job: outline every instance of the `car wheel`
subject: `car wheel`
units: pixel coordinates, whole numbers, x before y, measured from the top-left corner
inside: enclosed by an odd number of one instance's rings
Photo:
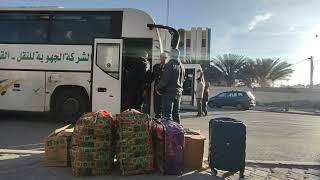
[[[210,102],[209,100],[208,105],[210,108],[214,108],[215,105],[214,104],[211,100]]]
[[[73,89],[66,89],[66,90],[59,93],[57,95],[54,100],[53,112],[56,120],[60,122],[67,123],[75,123],[78,118],[84,113],[88,111],[88,107],[89,101],[85,94],[83,92]]]
[[[240,103],[236,105],[236,108],[239,110],[243,110],[244,109],[242,103],[241,105]]]

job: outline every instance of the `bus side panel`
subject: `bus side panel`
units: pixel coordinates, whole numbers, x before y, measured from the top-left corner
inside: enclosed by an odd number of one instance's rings
[[[44,111],[45,93],[45,72],[35,71],[8,71],[2,70],[4,71],[0,71],[0,110],[8,110],[29,111]]]
[[[82,87],[85,89],[90,99],[90,95],[91,73],[87,72],[46,72],[46,91],[45,112],[50,111],[50,105],[51,97],[57,87],[63,86],[68,87]]]

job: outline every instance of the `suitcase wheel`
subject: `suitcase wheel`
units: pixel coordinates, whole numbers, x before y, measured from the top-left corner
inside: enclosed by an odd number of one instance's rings
[[[212,176],[216,176],[218,172],[217,173],[217,169],[216,171],[213,167],[211,170],[211,174]]]
[[[239,174],[239,180],[244,180],[244,170],[241,170]]]

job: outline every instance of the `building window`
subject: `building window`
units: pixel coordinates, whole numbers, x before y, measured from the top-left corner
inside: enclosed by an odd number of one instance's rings
[[[186,47],[190,47],[191,41],[190,39],[186,39]]]
[[[202,39],[202,47],[206,47],[206,39]]]

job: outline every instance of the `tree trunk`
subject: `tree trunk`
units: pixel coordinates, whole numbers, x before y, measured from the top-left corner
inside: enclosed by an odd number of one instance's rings
[[[231,80],[226,80],[227,86],[228,87],[232,87],[234,84],[234,79],[233,81]]]

